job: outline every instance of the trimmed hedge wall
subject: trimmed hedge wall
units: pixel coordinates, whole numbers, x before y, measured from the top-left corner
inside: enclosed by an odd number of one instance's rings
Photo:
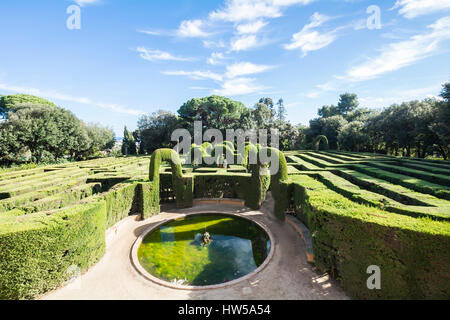
[[[72,207],[51,212],[24,215],[25,211],[17,209],[3,213],[0,217],[0,299],[31,299],[41,294],[56,288],[73,275],[69,273],[74,267],[82,272],[97,262],[103,255],[105,251],[105,231],[129,215],[136,213],[142,213],[144,219],[159,212],[159,199],[156,199],[152,184],[147,182],[136,182],[115,186],[110,192],[85,199],[79,204]]]
[[[49,216],[42,213],[24,216],[4,218],[0,219],[0,299],[31,299],[43,293],[56,288],[73,275],[69,272],[73,266],[80,268],[81,272],[96,263],[103,256],[105,249],[106,203],[103,201],[92,203],[88,203],[57,211]]]
[[[195,198],[223,198],[246,199],[249,187],[250,177],[248,174],[203,174],[203,175],[194,175],[194,192]]]
[[[136,213],[136,192],[137,184],[133,184],[123,185],[117,185],[114,189],[107,193],[103,196],[106,202],[106,227],[109,228],[113,226],[117,223],[125,218],[131,214],[129,213]]]
[[[309,227],[313,235],[313,243],[316,266],[323,271],[328,272],[342,283],[344,289],[354,297],[360,299],[450,299],[450,282],[447,277],[450,269],[450,224],[446,222],[439,222],[399,215],[357,204],[334,192],[321,183],[308,176],[297,176],[293,184],[293,198],[297,216]],[[365,284],[370,275],[365,272],[370,265],[378,265],[381,269],[381,290],[369,290]]]

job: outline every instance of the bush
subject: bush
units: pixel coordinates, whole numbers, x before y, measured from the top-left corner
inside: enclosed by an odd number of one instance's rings
[[[321,270],[329,273],[340,281],[347,292],[359,299],[450,299],[450,283],[446,280],[450,264],[450,227],[448,222],[437,222],[426,219],[419,219],[395,214],[357,204],[330,190],[321,183],[307,176],[296,176],[293,185],[293,197],[297,215],[310,229],[313,235],[313,243],[316,266]],[[369,290],[365,284],[369,276],[366,272],[370,265],[378,265],[381,269],[381,290]]]
[[[104,200],[93,203],[88,203],[57,211],[49,216],[41,213],[25,216],[4,218],[0,219],[0,299],[31,299],[42,293],[56,288],[74,274],[70,274],[71,268],[79,268],[81,272],[94,264],[103,256],[105,249],[106,206]]]

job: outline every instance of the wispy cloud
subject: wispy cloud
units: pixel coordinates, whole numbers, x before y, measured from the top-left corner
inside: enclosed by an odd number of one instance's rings
[[[140,57],[145,60],[153,62],[156,61],[190,61],[193,59],[191,58],[187,58],[183,57],[175,56],[170,53],[158,50],[150,50],[143,47],[139,47],[135,50],[140,53]]]
[[[217,52],[213,52],[209,58],[207,58],[207,63],[212,65],[216,65],[220,63],[221,63],[221,61],[225,59],[225,57],[223,53]]]
[[[257,84],[256,79],[244,77],[245,76],[257,74],[265,72],[273,68],[273,66],[263,65],[259,65],[248,62],[239,62],[227,66],[224,74],[215,73],[210,71],[186,71],[182,70],[170,71],[164,71],[163,74],[173,76],[186,76],[195,80],[212,80],[220,84],[220,89],[214,89],[210,92],[213,94],[219,94],[228,96],[249,94],[257,92],[267,88],[267,87]],[[200,90],[208,89],[203,87],[194,87]]]
[[[92,4],[96,4],[101,2],[101,0],[74,0],[74,2],[76,2],[79,6],[83,7],[83,6]]]
[[[450,0],[398,0],[392,9],[400,8],[399,13],[409,19],[424,15],[442,11],[442,10],[450,8]]]
[[[262,43],[261,41],[260,43],[255,35],[247,35],[249,36],[245,36],[233,39],[231,42],[231,50],[234,51],[246,51],[259,46],[263,44]]]
[[[328,82],[314,86],[316,87],[316,89],[312,91],[305,94],[305,96],[311,99],[314,99],[320,97],[323,93],[333,91],[339,90],[338,89],[334,83],[330,82]]]
[[[169,33],[164,31],[158,30],[144,30],[140,29],[136,32],[143,33],[149,35],[157,36],[168,35]]]
[[[231,65],[227,66],[226,76],[229,78],[235,78],[241,76],[261,73],[269,70],[273,68],[273,66],[263,65],[259,65],[248,62],[241,62],[239,63],[235,63]]]
[[[209,40],[203,40],[202,42],[204,47],[208,49],[212,49],[223,48],[225,47],[225,43],[221,40],[217,41]]]
[[[430,86],[417,88],[413,89],[401,90],[396,89],[389,92],[382,97],[364,96],[359,97],[359,100],[363,106],[373,108],[380,108],[389,106],[396,103],[400,103],[404,101],[422,100],[424,97],[440,99],[438,96],[441,84],[437,84]]]
[[[104,109],[118,113],[131,115],[138,116],[144,114],[142,111],[115,104],[110,104],[102,102],[94,101],[89,98],[83,97],[77,97],[67,94],[50,91],[43,91],[39,89],[35,88],[16,86],[9,85],[4,83],[0,83],[0,89],[11,92],[18,93],[34,95],[50,99],[65,101],[70,102],[78,103],[91,106],[95,106]]]
[[[295,33],[292,37],[291,43],[285,45],[284,48],[288,50],[292,50],[299,49],[303,52],[303,56],[306,56],[308,52],[318,50],[323,48],[329,45],[336,40],[336,33],[337,29],[327,32],[322,33],[314,29],[322,25],[330,19],[330,17],[320,14],[316,12],[311,18],[311,22],[303,27],[301,31],[297,33]]]
[[[253,22],[250,23],[238,25],[236,28],[237,33],[240,34],[253,34],[258,32],[268,24],[268,23],[261,20]]]
[[[433,24],[426,27],[432,31],[426,33],[415,35],[407,40],[393,43],[383,49],[380,55],[361,64],[350,69],[347,73],[346,78],[353,81],[360,81],[374,78],[383,74],[390,72],[409,66],[434,54],[438,51],[441,42],[450,38],[450,17],[446,17],[440,19]]]
[[[177,29],[166,30],[160,29],[150,29],[152,30],[144,29],[138,29],[137,32],[142,33],[153,36],[165,36],[187,38],[205,38],[209,37],[213,35],[213,33],[209,33],[204,30],[207,26],[205,22],[199,19],[195,20],[186,20],[182,21]]]
[[[202,38],[207,37],[208,37],[212,34],[203,30],[204,24],[205,23],[201,20],[184,20],[186,21],[182,21],[177,32],[177,35],[181,37],[193,38],[198,37]]]
[[[232,96],[245,95],[255,93],[264,90],[268,89],[268,88],[255,83],[255,79],[251,78],[237,78],[233,79],[228,79],[223,82],[220,89],[216,89],[211,93],[226,96]]]
[[[282,16],[282,8],[298,4],[305,5],[315,1],[313,0],[237,0],[227,0],[224,7],[210,13],[209,17],[213,20],[222,20],[232,22],[252,21],[264,18],[277,18]]]
[[[189,71],[177,70],[175,71],[164,71],[161,73],[166,75],[173,76],[186,76],[192,79],[197,80],[208,80],[221,81],[223,80],[223,76],[219,74],[209,71]]]

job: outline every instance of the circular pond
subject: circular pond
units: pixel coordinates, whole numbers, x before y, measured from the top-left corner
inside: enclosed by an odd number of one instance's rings
[[[271,238],[267,230],[256,222],[235,215],[210,213],[190,215],[157,225],[141,237],[136,243],[133,254],[139,265],[137,267],[145,276],[161,284],[179,288],[203,288],[229,285],[263,268],[273,253]]]

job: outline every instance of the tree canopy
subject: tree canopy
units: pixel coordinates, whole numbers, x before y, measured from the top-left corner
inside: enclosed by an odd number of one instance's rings
[[[80,120],[72,113],[42,98],[27,95],[1,96],[0,104],[3,109],[8,111],[0,123],[0,164],[8,164],[30,161],[37,163],[44,162],[50,163],[64,159],[82,159],[97,155],[100,151],[112,148],[114,141],[114,134],[111,129],[104,128],[99,125],[87,125]]]

